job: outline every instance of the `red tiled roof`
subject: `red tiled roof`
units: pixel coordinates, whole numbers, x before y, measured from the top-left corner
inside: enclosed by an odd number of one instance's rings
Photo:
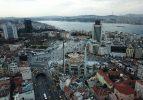
[[[87,90],[81,87],[81,88],[76,89],[78,90],[78,92],[83,93],[87,92]]]
[[[113,85],[113,83],[109,78],[107,75],[107,74],[104,73],[103,70],[99,70],[98,73],[102,76],[103,76],[105,80],[109,85]]]
[[[115,83],[115,89],[117,90],[121,93],[126,95],[135,94],[135,93],[134,89],[125,84],[121,83],[117,83],[116,85]]]
[[[128,85],[130,84],[135,85],[136,80],[131,80],[129,79],[124,81],[121,83]]]
[[[78,78],[75,76],[74,76],[71,78],[71,82],[75,82]]]
[[[100,96],[104,96],[109,94],[109,91],[105,90],[107,89],[100,88],[96,86],[95,86],[92,88],[93,90],[96,94],[96,95]]]
[[[65,86],[64,89],[65,94],[69,96],[72,92],[73,94],[73,92],[69,87]]]

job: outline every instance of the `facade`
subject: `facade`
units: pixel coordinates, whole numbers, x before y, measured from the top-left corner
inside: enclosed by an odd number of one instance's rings
[[[98,55],[99,48],[99,44],[89,44],[89,52],[93,54]]]
[[[24,20],[25,30],[26,33],[31,33],[32,31],[32,21],[29,19],[26,19]]]
[[[67,56],[69,56],[69,60],[68,58],[67,63],[69,66],[68,68],[69,72],[71,75],[80,76],[82,75],[83,77],[84,73],[84,68],[83,64],[84,56],[83,54],[73,53],[71,53]]]
[[[10,92],[8,95],[4,97],[0,97],[0,100],[10,100]]]
[[[67,32],[61,32],[61,37],[65,39],[68,39],[70,36],[71,35]]]
[[[143,99],[143,80],[137,80],[135,84],[135,89],[137,93],[138,96]]]
[[[108,47],[104,46],[100,46],[98,51],[98,55],[102,55],[100,56],[105,55],[109,54],[109,52]]]
[[[25,80],[31,79],[32,77],[31,68],[30,70],[29,64],[27,60],[27,55],[26,54],[22,52],[22,53],[19,54],[19,69],[22,76],[22,79]]]
[[[142,48],[138,46],[138,47],[135,48],[135,53],[134,58],[138,59],[142,58],[143,53],[143,49]]]
[[[10,72],[12,75],[18,73],[19,71],[19,70],[18,66],[16,62],[13,62],[9,64],[9,68]]]
[[[138,78],[143,79],[143,62],[141,62],[143,61],[139,62],[138,66],[137,73]]]
[[[15,51],[19,49],[22,45],[23,44],[9,44],[9,47],[10,51]]]
[[[130,58],[132,58],[134,55],[134,49],[131,44],[127,47],[126,52],[126,56]]]
[[[8,77],[4,77],[0,79],[0,100],[10,100],[10,78]]]
[[[111,51],[110,55],[114,57],[126,57],[126,47],[124,46],[118,46],[114,45],[116,46],[111,46]]]
[[[7,63],[3,62],[6,61],[4,59],[0,59],[0,76],[10,75],[9,74],[9,69]]]
[[[13,24],[9,22],[5,24],[3,24],[4,38],[7,39],[18,39],[17,30],[16,26]]]
[[[0,37],[5,37],[3,36],[4,34],[1,30],[0,32]]]
[[[92,39],[97,41],[98,42],[102,41],[101,40],[101,21],[100,20],[96,20],[94,26],[94,31],[92,35]]]
[[[4,74],[3,63],[0,62],[0,76],[3,76]]]
[[[23,80],[31,79],[32,77],[32,75],[30,67],[20,67],[20,71],[22,75]]]

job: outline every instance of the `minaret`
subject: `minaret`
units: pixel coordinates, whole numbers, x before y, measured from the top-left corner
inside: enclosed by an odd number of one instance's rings
[[[65,64],[65,53],[64,49],[65,47],[64,42],[66,41],[63,41],[63,63],[64,73],[65,75],[65,69],[66,71]]]
[[[84,76],[86,76],[87,72],[87,65],[86,67],[87,61],[87,44],[85,45],[84,58]]]
[[[101,40],[101,21],[100,20],[96,20],[94,26],[94,32],[92,34],[92,39],[97,41],[98,42],[102,41]]]

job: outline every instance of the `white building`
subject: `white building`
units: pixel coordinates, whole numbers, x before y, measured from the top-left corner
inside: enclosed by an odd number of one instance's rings
[[[140,80],[136,81],[135,85],[135,89],[137,93],[137,95],[143,99],[143,80]]]
[[[17,94],[14,96],[14,100],[35,100],[34,91],[33,89],[32,91],[24,92],[26,93]]]
[[[104,55],[109,54],[109,52],[108,47],[104,46],[100,46],[102,47],[99,47],[98,54],[100,55]]]
[[[21,44],[9,44],[10,51],[14,51],[18,49],[23,45]]]
[[[0,78],[0,100],[10,100],[10,78],[8,77],[2,77],[4,78]]]
[[[10,92],[7,96],[1,97],[0,96],[0,100],[10,100]]]
[[[126,57],[126,53],[121,53],[113,52],[109,54],[112,56],[115,57]]]
[[[11,74],[15,74],[19,72],[19,70],[18,66],[16,62],[13,62],[9,64],[9,69]]]
[[[32,78],[32,75],[30,67],[20,67],[20,71],[22,75],[23,80],[27,80]]]
[[[70,35],[68,32],[61,32],[61,37],[67,39],[71,36]]]
[[[143,62],[141,60],[138,64],[137,75],[140,79],[143,79]]]
[[[17,29],[15,25],[9,22],[2,25],[2,26],[4,34],[4,38],[7,39],[17,39],[18,37],[17,33]]]

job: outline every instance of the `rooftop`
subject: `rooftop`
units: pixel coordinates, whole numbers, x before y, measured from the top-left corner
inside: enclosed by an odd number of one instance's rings
[[[103,96],[108,95],[110,91],[106,89],[101,88],[96,86],[95,87],[94,85],[93,90],[96,94],[96,95]]]
[[[98,73],[102,76],[103,76],[106,82],[107,82],[111,85],[113,85],[113,83],[109,78],[107,74],[102,71],[104,70],[99,70]]]
[[[3,97],[8,95],[10,90],[9,91],[10,87],[10,79],[7,77],[3,77],[5,78],[1,78],[0,81],[0,97]]]
[[[127,85],[122,83],[118,83],[116,84],[115,85],[115,89],[119,91],[121,93],[126,95],[135,94],[135,93],[134,89]]]
[[[143,85],[143,80],[138,80],[135,82],[137,82],[142,85]]]

